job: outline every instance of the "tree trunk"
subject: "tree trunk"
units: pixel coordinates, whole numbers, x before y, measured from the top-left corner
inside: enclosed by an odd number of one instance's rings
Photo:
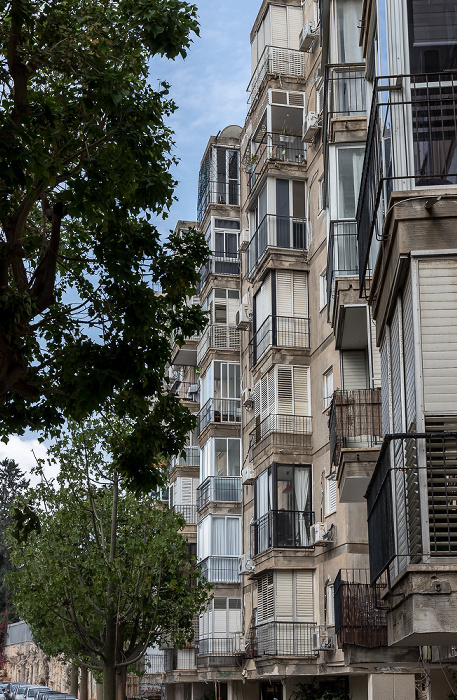
[[[81,667],[80,693],[79,696],[80,700],[88,700],[88,671],[87,667]]]
[[[78,665],[74,662],[72,662],[71,665],[71,682],[70,693],[75,696],[78,697],[78,679],[79,669]]]
[[[103,700],[103,684],[101,683],[97,683],[96,686],[96,700]]]
[[[116,671],[116,700],[126,700],[126,687],[127,671],[127,667],[122,667]]]
[[[116,700],[116,674],[114,664],[105,664],[103,672],[103,700]]]

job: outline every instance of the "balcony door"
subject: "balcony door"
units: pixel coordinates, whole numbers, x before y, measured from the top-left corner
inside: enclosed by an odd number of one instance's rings
[[[275,195],[276,197],[276,239],[275,244],[269,241],[270,245],[274,245],[280,248],[304,249],[306,246],[305,223],[304,219],[305,213],[305,184],[301,181],[292,181],[277,178]]]

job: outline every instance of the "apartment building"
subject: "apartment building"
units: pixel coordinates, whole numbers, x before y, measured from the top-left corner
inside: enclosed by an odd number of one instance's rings
[[[184,650],[155,650],[148,660],[170,700],[258,698],[262,700],[320,698],[324,691],[345,692],[354,700],[446,699],[456,686],[457,604],[457,245],[456,76],[457,9],[451,0],[263,0],[251,33],[252,67],[245,126],[229,126],[209,141],[200,165],[197,222],[179,222],[178,228],[196,224],[204,233],[213,255],[201,274],[198,301],[208,313],[208,325],[202,336],[176,348],[169,384],[197,415],[197,429],[190,435],[185,459],[178,457],[170,465],[170,507],[185,514],[189,542],[214,590],[214,598],[195,625],[195,642]]]

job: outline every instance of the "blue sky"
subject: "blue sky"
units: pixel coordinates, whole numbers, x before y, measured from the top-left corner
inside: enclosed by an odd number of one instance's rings
[[[180,159],[180,163],[172,172],[179,185],[175,193],[178,199],[166,220],[157,222],[159,230],[165,238],[179,219],[194,220],[196,215],[198,172],[200,161],[209,137],[216,134],[229,124],[243,125],[247,109],[247,97],[246,88],[250,79],[250,31],[260,6],[260,0],[193,0],[198,5],[201,30],[200,38],[195,37],[194,42],[187,58],[174,61],[155,59],[151,67],[151,83],[155,86],[158,80],[165,80],[171,84],[171,95],[179,108],[168,123],[175,132],[176,154]],[[15,459],[23,470],[28,471],[35,463],[34,453],[38,458],[46,456],[46,449],[31,433],[21,438],[13,435],[7,445],[0,443],[0,459],[7,457]],[[52,470],[47,470],[48,477],[53,475]]]

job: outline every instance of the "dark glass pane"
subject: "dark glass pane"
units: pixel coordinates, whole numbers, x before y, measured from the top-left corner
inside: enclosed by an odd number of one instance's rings
[[[434,73],[457,68],[457,3],[453,0],[408,0],[408,12],[410,59],[410,69],[412,74],[425,73]]]

